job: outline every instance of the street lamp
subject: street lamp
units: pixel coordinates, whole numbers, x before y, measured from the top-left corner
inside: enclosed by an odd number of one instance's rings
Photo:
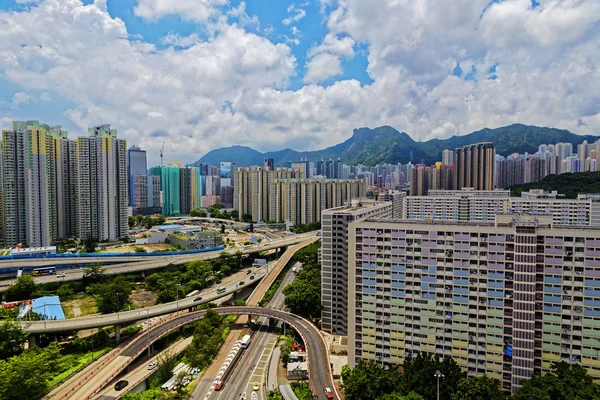
[[[117,299],[117,310],[118,320],[119,322],[120,312],[120,301],[121,293],[116,293]]]
[[[437,378],[437,400],[441,399],[440,398],[440,378],[444,378],[444,376],[438,369],[433,376]]]
[[[178,281],[175,285],[176,287],[176,297],[177,311],[177,315],[179,311],[179,298],[178,291],[180,284]]]

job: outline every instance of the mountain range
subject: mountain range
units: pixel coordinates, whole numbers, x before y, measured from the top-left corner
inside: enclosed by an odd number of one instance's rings
[[[508,126],[492,129],[487,128],[461,136],[454,136],[447,139],[434,139],[422,142],[415,142],[406,132],[400,132],[389,126],[383,126],[372,129],[368,128],[354,129],[352,137],[341,143],[321,150],[301,152],[289,149],[263,153],[246,146],[235,146],[220,148],[210,151],[193,164],[206,163],[218,166],[221,161],[235,162],[237,166],[263,165],[264,158],[273,158],[276,165],[280,166],[305,158],[309,161],[317,161],[322,159],[339,158],[346,164],[361,164],[369,166],[388,163],[392,164],[412,162],[430,164],[441,160],[441,154],[444,149],[452,149],[479,142],[491,142],[495,145],[496,153],[505,156],[515,153],[537,153],[539,144],[552,144],[560,142],[571,143],[575,146],[586,140],[593,142],[599,138],[591,135],[578,135],[566,130],[517,124]]]

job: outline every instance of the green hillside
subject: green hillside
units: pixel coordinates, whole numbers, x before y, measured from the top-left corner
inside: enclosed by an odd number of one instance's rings
[[[513,196],[520,196],[523,191],[527,191],[531,189],[543,189],[549,191],[555,190],[566,196],[564,198],[575,199],[579,193],[600,193],[600,171],[595,172],[568,173],[557,175],[549,175],[539,182],[516,185],[510,188],[511,192]]]

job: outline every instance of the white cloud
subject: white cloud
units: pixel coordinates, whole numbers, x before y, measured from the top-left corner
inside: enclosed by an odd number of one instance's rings
[[[178,34],[171,32],[161,39],[161,43],[172,46],[182,48],[187,48],[192,46],[203,41],[201,39],[196,33],[186,36],[181,36]]]
[[[303,79],[304,82],[309,83],[318,83],[330,77],[338,75],[342,73],[341,63],[340,58],[335,55],[327,53],[321,53],[312,58],[307,64],[306,67],[307,71]]]
[[[304,4],[300,7],[297,7],[293,4],[287,7],[287,9],[288,13],[292,13],[293,14],[289,17],[282,20],[283,25],[289,25],[302,19],[306,16],[306,12],[305,9],[301,8]]]
[[[163,140],[167,159],[195,160],[212,148],[237,144],[249,145],[264,151],[282,148],[317,149],[348,139],[354,127],[389,124],[419,140],[469,132],[486,127],[495,127],[517,122],[563,128],[580,133],[600,133],[600,3],[595,0],[544,0],[534,10],[526,0],[507,0],[489,5],[489,0],[422,0],[414,1],[380,0],[376,8],[369,0],[339,0],[335,3],[321,0],[329,11],[326,37],[309,50],[304,81],[309,84],[297,90],[287,90],[288,81],[296,74],[296,61],[288,44],[277,44],[243,29],[240,24],[232,24],[224,1],[179,1],[139,0],[137,13],[152,21],[169,14],[181,13],[195,21],[218,20],[207,40],[194,42],[188,37],[169,38],[170,47],[161,50],[142,40],[130,41],[124,21],[109,16],[100,3],[85,6],[78,0],[47,0],[20,12],[0,11],[0,75],[36,100],[34,93],[45,92],[66,99],[75,106],[49,123],[63,123],[67,117],[83,131],[89,124],[111,122],[129,141],[145,147],[155,163]],[[365,85],[353,79],[340,80],[325,88],[316,84],[341,73],[342,59],[354,56],[358,44],[368,53],[368,72],[373,82]],[[451,73],[458,63],[463,72],[459,78]],[[228,100],[236,113],[221,107]],[[42,20],[44,25],[62,29],[38,29]],[[174,47],[181,40],[191,40],[183,47]],[[5,118],[0,123],[8,126],[10,119]]]
[[[18,92],[13,95],[11,107],[14,108],[19,108],[20,105],[29,103],[31,99],[31,97],[26,93],[22,92]]]
[[[239,25],[253,30],[258,31],[260,27],[260,24],[257,16],[255,15],[251,16],[247,14],[246,9],[246,4],[243,0],[238,6],[230,10],[228,13],[229,16],[236,18]]]
[[[134,8],[134,14],[148,20],[157,20],[168,15],[178,15],[185,20],[200,22],[205,22],[218,15],[221,14],[221,8],[228,4],[228,0],[178,0],[174,1],[170,0],[137,0],[137,4]]]

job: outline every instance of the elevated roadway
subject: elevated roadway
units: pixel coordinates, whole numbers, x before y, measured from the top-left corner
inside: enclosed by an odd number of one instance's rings
[[[301,317],[282,311],[250,306],[235,306],[231,307],[220,307],[212,309],[220,315],[255,315],[284,321],[293,327],[302,337],[307,348],[309,367],[309,377],[311,385],[315,390],[316,395],[320,399],[326,400],[323,388],[327,386],[334,388],[333,379],[330,371],[328,353],[326,344],[317,327],[311,322]],[[139,334],[124,347],[116,357],[106,361],[105,367],[87,376],[62,399],[70,399],[87,400],[92,398],[120,373],[151,344],[175,329],[204,317],[207,310],[203,310],[178,316],[152,329],[147,333]]]
[[[144,261],[151,262],[160,260],[166,265],[170,263],[178,264],[198,259],[206,259],[217,258],[222,252],[233,253],[240,252],[243,254],[249,254],[261,251],[274,249],[299,243],[311,237],[316,237],[317,231],[288,236],[280,239],[272,240],[253,245],[246,246],[242,248],[235,248],[219,250],[212,252],[162,256],[158,254],[154,255],[136,255],[132,253],[129,255],[110,257],[76,257],[48,258],[16,259],[0,260],[0,269],[31,267],[35,268],[59,265],[69,265],[92,264],[105,262],[124,263],[140,261]]]
[[[106,266],[103,267],[106,274],[111,275],[140,272],[163,268],[170,264],[179,265],[195,260],[211,260],[219,257],[221,253],[235,254],[239,251],[243,254],[249,254],[296,244],[309,240],[315,241],[317,237],[315,232],[292,236],[255,245],[247,246],[242,249],[236,248],[203,253],[190,254],[177,256],[147,256],[141,260]],[[34,281],[38,284],[55,282],[74,281],[82,279],[84,274],[84,270],[79,268],[69,270],[67,269],[59,272],[65,273],[65,277],[58,277],[54,275],[34,277]],[[0,293],[5,292],[11,284],[9,281],[0,282]],[[3,260],[0,264],[0,268],[16,268],[16,266],[10,267],[10,264]],[[13,263],[20,262],[27,262],[31,263],[35,261],[40,262],[45,260],[13,260]],[[46,260],[54,265],[69,265],[69,263],[64,263],[56,264],[56,260]],[[96,258],[90,264],[102,262],[102,258]],[[113,258],[103,260],[108,261],[114,262]],[[59,260],[73,260],[71,258]],[[78,265],[82,262],[71,264]],[[135,255],[129,258],[134,259]],[[37,265],[38,268],[43,265]]]

